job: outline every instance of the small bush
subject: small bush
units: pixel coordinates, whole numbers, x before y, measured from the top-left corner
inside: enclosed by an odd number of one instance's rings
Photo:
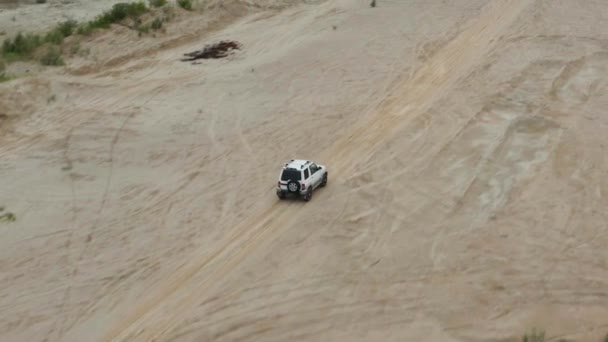
[[[545,340],[545,332],[543,331],[537,331],[533,328],[532,332],[525,334],[522,339],[522,342],[544,342]]]
[[[47,33],[44,40],[46,42],[54,44],[61,44],[64,39],[72,35],[75,31],[78,26],[77,22],[73,20],[69,20],[59,24],[52,30]]]
[[[149,11],[145,3],[140,1],[135,3],[118,3],[113,6],[112,9],[99,15],[95,20],[88,23],[93,28],[108,28],[111,24],[119,22],[127,18],[136,18]]]
[[[90,24],[92,23],[86,23],[80,25],[77,30],[77,34],[81,35],[86,36],[90,35],[94,30],[94,27]]]
[[[44,4],[48,1],[46,0],[36,0],[36,3],[39,4]]]
[[[64,62],[61,56],[61,52],[58,47],[52,46],[47,50],[47,53],[41,58],[40,62],[42,65],[51,66],[57,66],[64,65]]]
[[[57,44],[57,45],[62,43],[64,38],[62,34],[59,32],[54,30],[49,32],[45,35],[44,41],[53,44]]]
[[[149,0],[149,2],[150,6],[155,7],[162,7],[166,5],[167,4],[167,0]]]
[[[18,57],[22,56],[26,56],[30,54],[38,47],[44,42],[39,35],[31,34],[23,35],[22,33],[18,33],[13,39],[7,38],[4,42],[2,46],[2,54],[5,56]]]
[[[10,212],[6,212],[0,216],[0,221],[7,221],[11,222],[16,220],[16,216],[12,213]],[[4,212],[4,207],[0,207],[0,212]]]
[[[137,27],[137,31],[139,32],[139,36],[141,36],[143,34],[147,34],[149,32],[150,28],[150,26],[148,25],[142,25]]]
[[[78,23],[74,20],[69,20],[59,24],[56,29],[58,31],[65,37],[68,37],[72,35],[75,31],[78,25]]]
[[[0,216],[0,221],[9,222],[13,222],[16,220],[16,216],[12,213],[8,212]]]
[[[192,1],[190,0],[177,0],[178,5],[182,8],[186,10],[192,10]]]
[[[13,77],[7,74],[3,71],[1,71],[0,74],[0,83],[8,81],[12,79],[13,79]]]
[[[158,30],[162,28],[163,24],[163,20],[159,18],[156,18],[151,24],[151,29],[156,30]]]

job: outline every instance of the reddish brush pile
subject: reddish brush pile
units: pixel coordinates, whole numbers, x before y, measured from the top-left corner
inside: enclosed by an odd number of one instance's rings
[[[215,44],[207,45],[201,50],[196,51],[184,54],[187,58],[180,59],[183,61],[193,61],[199,59],[216,59],[225,57],[229,55],[232,50],[240,50],[241,44],[237,42],[233,41],[221,41]]]

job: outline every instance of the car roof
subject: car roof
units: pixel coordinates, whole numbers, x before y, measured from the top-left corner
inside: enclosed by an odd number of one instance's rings
[[[312,162],[308,160],[294,159],[285,164],[285,167],[283,168],[290,168],[301,169],[308,164]]]

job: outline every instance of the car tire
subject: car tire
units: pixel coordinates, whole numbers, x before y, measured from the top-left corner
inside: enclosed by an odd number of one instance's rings
[[[313,191],[310,187],[304,196],[304,200],[307,202],[311,200]]]
[[[322,183],[320,185],[321,187],[325,187],[327,183],[328,178],[328,174],[326,172],[323,177]]]
[[[297,181],[293,180],[289,180],[287,184],[287,188],[289,192],[294,193],[295,193],[299,192],[300,188],[300,184]]]

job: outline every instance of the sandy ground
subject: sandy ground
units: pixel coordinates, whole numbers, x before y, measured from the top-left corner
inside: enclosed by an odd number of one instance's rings
[[[549,340],[601,341],[608,332],[608,162],[607,158],[608,58],[608,2],[597,0],[526,0],[382,1],[373,10],[366,1],[329,0],[286,7],[286,0],[268,11],[252,2],[229,1],[200,13],[183,14],[161,36],[142,38],[122,27],[87,40],[92,56],[70,60],[67,67],[0,84],[1,143],[0,148],[0,205],[17,216],[16,222],[0,222],[0,341],[517,341],[533,327],[546,330]],[[315,193],[311,202],[277,200],[273,190],[281,164],[291,158],[311,158],[329,167],[329,185]],[[181,55],[218,39],[237,39],[244,49],[230,58],[194,65],[178,61]]]

